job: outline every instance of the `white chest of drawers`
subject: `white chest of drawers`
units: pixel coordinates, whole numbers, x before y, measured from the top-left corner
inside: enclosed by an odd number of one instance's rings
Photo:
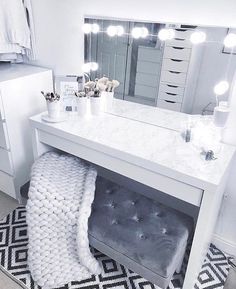
[[[0,69],[0,190],[16,199],[20,200],[20,196],[19,192],[22,185],[29,180],[29,175],[33,160],[30,129],[28,119],[29,117],[46,109],[44,100],[40,93],[41,90],[52,90],[53,85],[52,78],[52,71],[47,69],[23,64],[9,65],[0,64]]]

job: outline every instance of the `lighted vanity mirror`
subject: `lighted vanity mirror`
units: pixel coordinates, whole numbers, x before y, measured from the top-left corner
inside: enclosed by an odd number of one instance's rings
[[[85,18],[85,63],[97,62],[98,68],[95,64],[95,71],[89,71],[91,79],[99,78],[105,75],[112,79],[117,79],[121,85],[116,89],[115,97],[121,99],[159,107],[175,111],[179,111],[191,114],[212,114],[216,103],[216,93],[220,102],[228,99],[231,85],[236,69],[236,52],[232,44],[236,41],[232,33],[236,32],[224,27],[206,27],[176,24],[136,22],[103,19]],[[229,82],[229,88],[226,87]],[[214,89],[219,82],[220,84]]]

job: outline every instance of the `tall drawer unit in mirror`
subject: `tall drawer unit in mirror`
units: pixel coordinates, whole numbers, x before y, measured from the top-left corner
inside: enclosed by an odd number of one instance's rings
[[[169,109],[175,111],[181,111],[181,109],[184,97],[185,88],[187,84],[188,72],[190,60],[191,60],[192,46],[191,42],[189,41],[191,33],[194,31],[194,28],[175,28],[175,35],[174,39],[165,42],[161,72],[159,91],[158,95],[157,104],[158,107]]]
[[[53,90],[52,71],[50,70],[30,65],[18,64],[1,64],[0,67],[0,191],[1,191],[20,201],[20,187],[28,181],[31,167],[33,162],[33,154],[32,150],[30,129],[29,125],[28,118],[36,113],[46,110],[45,101],[41,95],[40,90],[49,91]]]

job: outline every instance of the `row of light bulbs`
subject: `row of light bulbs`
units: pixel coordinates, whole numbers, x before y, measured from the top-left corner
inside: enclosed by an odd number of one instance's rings
[[[175,30],[171,28],[164,28],[159,31],[157,36],[161,41],[165,41],[170,40],[175,38]],[[116,25],[118,26],[111,25],[107,27],[106,33],[111,37],[117,36],[121,36],[126,33],[123,27],[124,26]],[[147,37],[149,34],[148,28],[144,27],[134,27],[131,32],[132,37],[136,39],[143,38]],[[190,40],[193,44],[197,44],[205,42],[207,37],[206,33],[202,31],[196,31],[191,34],[190,39]],[[100,26],[96,23],[91,24],[86,22],[83,26],[83,30],[85,34],[93,33],[95,34],[99,32],[100,30]],[[224,42],[225,47],[230,48],[232,48],[236,46],[236,34],[234,33],[230,33],[225,37]]]

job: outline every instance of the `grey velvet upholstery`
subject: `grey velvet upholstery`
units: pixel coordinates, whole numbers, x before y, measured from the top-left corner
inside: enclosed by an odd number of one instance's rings
[[[184,214],[163,205],[142,195],[128,190],[100,177],[98,177],[96,185],[96,192],[91,215],[89,221],[89,234],[90,244],[105,254],[139,274],[143,277],[163,288],[167,287],[174,273],[182,261],[188,239],[192,229],[192,219]]]

